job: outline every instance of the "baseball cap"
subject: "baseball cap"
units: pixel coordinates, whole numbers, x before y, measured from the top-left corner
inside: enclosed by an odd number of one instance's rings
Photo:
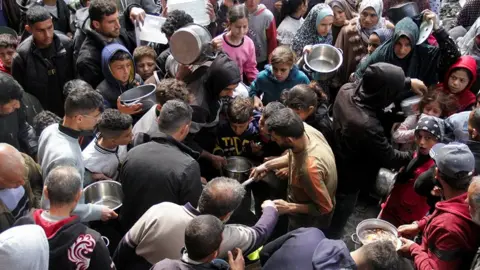
[[[447,176],[455,179],[460,177],[459,173],[464,172],[468,172],[468,177],[472,176],[475,169],[475,159],[472,153],[468,147],[464,144],[455,142],[448,144],[438,143],[434,145],[431,149],[429,153],[431,157],[435,162],[439,171]]]

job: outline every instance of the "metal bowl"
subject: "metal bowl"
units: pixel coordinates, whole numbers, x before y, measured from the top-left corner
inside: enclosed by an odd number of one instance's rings
[[[224,176],[235,179],[236,180],[242,183],[243,182],[249,178],[249,175],[251,170],[253,166],[253,164],[246,158],[238,156],[233,156],[235,157],[228,157],[227,159],[227,163],[223,168],[223,172]]]
[[[393,188],[395,182],[396,176],[399,173],[395,173],[388,169],[384,168],[380,168],[379,172],[378,172],[374,188],[374,194],[380,198],[382,198],[386,197],[390,193]]]
[[[156,104],[156,98],[155,96],[156,86],[152,84],[146,84],[128,90],[121,94],[120,97],[121,102],[126,105],[131,105],[139,103],[143,104],[142,105],[142,110],[145,111],[149,110],[152,106]]]
[[[86,187],[83,191],[84,198],[86,203],[90,203],[98,205],[103,205],[113,210],[115,210],[122,206],[124,195],[122,189],[122,185],[118,182],[111,180],[102,180],[94,183]]]
[[[341,66],[343,62],[343,54],[341,50],[330,45],[326,44],[320,44],[312,47],[311,53],[304,54],[304,60],[305,64],[302,68],[308,72],[312,72],[314,80],[327,80],[333,77]]]
[[[374,218],[370,218],[372,219],[367,219],[362,221],[357,225],[356,229],[356,233],[352,234],[352,241],[358,244],[358,242],[354,239],[355,237],[356,236],[362,245],[363,245],[367,244],[364,237],[366,233],[363,233],[367,230],[374,229],[382,229],[393,234],[396,238],[396,243],[392,243],[397,246],[396,247],[397,249],[401,246],[401,242],[398,238],[398,232],[396,227],[390,223],[386,221],[380,219]]]
[[[412,115],[417,113],[418,109],[418,105],[420,102],[422,98],[421,96],[414,96],[404,99],[400,104],[400,105],[405,117]]]
[[[390,21],[394,24],[398,23],[400,20],[406,17],[413,17],[419,14],[419,9],[417,3],[413,2],[409,2],[405,3],[402,3],[394,6],[390,8],[387,12],[387,16]]]
[[[184,65],[200,64],[213,59],[217,56],[213,55],[211,43],[212,37],[208,29],[200,25],[192,23],[181,28],[174,32],[169,41],[171,53],[176,61]]]

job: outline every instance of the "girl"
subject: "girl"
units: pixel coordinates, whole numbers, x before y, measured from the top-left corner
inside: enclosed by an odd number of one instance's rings
[[[333,14],[333,10],[326,4],[316,4],[307,16],[304,22],[294,37],[292,45],[292,49],[294,50],[297,55],[301,56],[304,50],[308,51],[310,47],[306,45],[325,44],[333,44],[333,39],[331,31],[334,19]]]
[[[281,92],[285,89],[289,89],[298,84],[309,84],[310,82],[307,76],[301,71],[298,68],[295,64],[296,55],[288,46],[279,46],[272,52],[271,59],[271,65],[267,65],[264,70],[259,73],[255,81],[253,81],[250,87],[250,97],[254,97],[254,106],[259,111],[262,107],[270,102],[279,100]],[[263,93],[263,100],[259,99]]]
[[[355,1],[351,0],[331,0],[326,2],[332,9],[334,13],[334,20],[332,28],[333,43],[335,43],[337,38],[340,31],[344,25],[348,24],[348,21],[352,20],[353,18],[357,16],[355,5]]]
[[[397,227],[404,224],[409,224],[415,221],[419,220],[427,214],[430,208],[426,198],[417,194],[414,189],[415,180],[424,172],[433,166],[434,162],[429,155],[430,149],[437,143],[442,141],[443,135],[442,129],[443,125],[443,120],[432,116],[426,116],[421,118],[415,130],[415,142],[417,145],[417,149],[414,153],[413,158],[409,163],[404,170],[399,173],[396,178],[395,184],[389,196],[384,204],[382,204],[382,210],[379,217],[391,223]]]
[[[308,4],[308,0],[283,0],[281,11],[281,22],[277,30],[277,36],[278,42],[282,45],[291,45],[294,37],[304,21],[303,15],[304,15],[307,9]]]
[[[393,31],[390,29],[385,28],[381,28],[374,31],[373,32],[370,36],[368,42],[367,52],[368,54],[363,57],[360,63],[362,63],[366,61],[367,57],[373,53],[378,47],[391,38]]]
[[[222,35],[223,50],[230,58],[236,62],[240,70],[241,76],[245,75],[247,83],[249,84],[257,77],[258,71],[256,67],[257,63],[255,57],[255,47],[253,41],[246,35],[248,31],[248,11],[244,5],[238,5],[231,8],[228,13],[228,32]]]
[[[285,94],[285,99],[284,104],[289,108],[290,108],[298,114],[303,121],[321,132],[331,147],[333,144],[333,136],[332,121],[329,117],[328,112],[328,105],[329,107],[327,96],[321,88],[316,82],[313,82],[309,85],[302,84],[294,86],[291,90],[284,90]]]
[[[415,141],[415,130],[420,118],[426,115],[442,118],[446,117],[449,111],[456,107],[456,100],[450,95],[437,91],[434,89],[430,89],[423,97],[418,105],[419,113],[408,116],[403,123],[400,124],[398,128],[392,134],[392,141],[399,144],[406,144],[400,148],[407,150],[413,149],[411,144]]]

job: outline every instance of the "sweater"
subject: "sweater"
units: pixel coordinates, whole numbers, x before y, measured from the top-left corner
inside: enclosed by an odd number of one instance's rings
[[[248,35],[253,41],[255,45],[256,61],[257,63],[261,63],[267,61],[270,54],[277,46],[277,38],[276,40],[277,33],[275,20],[272,12],[267,9],[264,4],[259,4],[257,9],[254,13],[250,13],[248,18],[249,24]]]
[[[279,26],[277,30],[277,36],[278,42],[282,45],[288,45],[288,46],[292,45],[294,36],[304,22],[304,18],[300,17],[299,19],[291,17],[292,16],[286,16],[283,20]]]
[[[53,124],[45,129],[40,136],[39,140],[38,161],[42,170],[42,175],[46,178],[51,170],[59,166],[72,166],[77,169],[81,176],[82,186],[83,187],[85,168],[82,156],[82,152],[78,140],[78,132],[57,124]],[[73,212],[73,214],[78,215],[82,222],[86,222],[96,220],[100,220],[102,210],[104,206],[101,205],[85,204],[84,201],[83,195]],[[41,205],[43,209],[49,209],[49,201],[42,193]]]
[[[286,80],[281,82],[277,80],[273,74],[271,65],[267,65],[263,71],[259,73],[257,79],[251,83],[249,94],[251,97],[255,96],[260,97],[263,93],[263,100],[262,98],[263,106],[273,101],[279,101],[281,92],[285,89],[289,89],[293,87],[298,84],[309,84],[310,81],[306,75],[295,65],[294,65],[289,74]]]
[[[255,46],[252,40],[247,36],[244,37],[239,45],[234,45],[228,42],[226,34],[222,34],[222,49],[230,58],[236,62],[240,70],[241,76],[245,75],[248,82],[252,82],[257,77],[258,71],[256,67],[257,63],[255,57]]]

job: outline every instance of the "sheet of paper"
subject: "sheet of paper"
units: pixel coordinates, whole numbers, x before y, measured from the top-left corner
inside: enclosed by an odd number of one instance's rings
[[[168,0],[167,3],[168,12],[175,10],[182,10],[189,14],[194,19],[194,23],[206,26],[210,24],[210,20],[209,16],[207,12],[207,0]]]
[[[166,37],[161,31],[161,28],[165,22],[166,18],[158,16],[149,15],[147,14],[144,21],[144,25],[136,26],[135,30],[137,41],[137,45],[142,41],[154,42],[156,43],[165,44],[169,43]]]

